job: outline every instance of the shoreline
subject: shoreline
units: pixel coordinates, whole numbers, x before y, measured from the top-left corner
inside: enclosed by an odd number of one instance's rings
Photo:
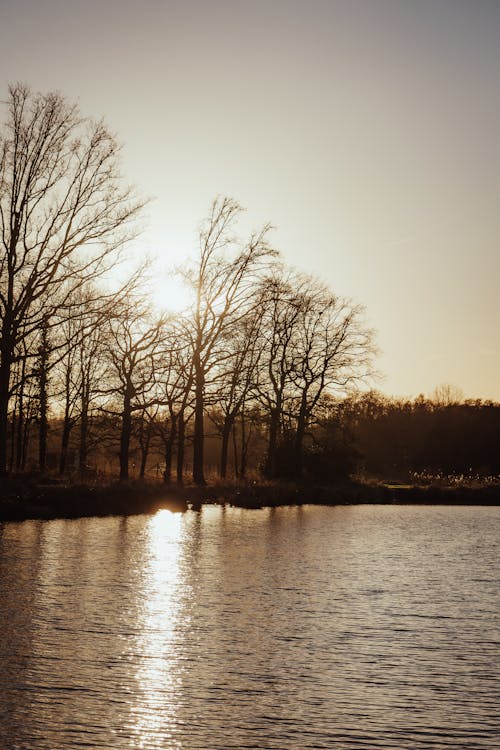
[[[156,513],[160,508],[182,513],[188,509],[200,510],[203,505],[214,504],[250,509],[309,504],[331,506],[354,505],[433,505],[500,506],[500,484],[475,487],[455,487],[367,484],[348,480],[330,485],[319,485],[284,483],[215,483],[205,486],[166,484],[133,481],[99,486],[77,485],[60,485],[54,482],[29,482],[14,478],[0,484],[0,522],[32,520],[73,519],[89,517],[122,516]]]

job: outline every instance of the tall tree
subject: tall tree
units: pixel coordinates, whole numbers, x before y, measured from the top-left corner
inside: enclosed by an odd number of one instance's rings
[[[44,318],[51,319],[79,287],[105,273],[116,260],[116,252],[130,236],[132,222],[142,205],[122,183],[119,168],[119,146],[103,122],[94,122],[81,117],[76,106],[69,104],[59,93],[32,94],[28,87],[18,84],[9,88],[8,113],[0,144],[0,474],[6,473],[8,408],[11,395],[11,375],[16,347],[20,339],[40,327]]]
[[[291,401],[294,420],[293,455],[293,469],[298,477],[302,473],[304,438],[323,393],[344,392],[373,373],[372,362],[374,351],[372,330],[365,327],[362,308],[332,293],[317,280],[305,277],[291,351],[291,363],[290,380],[294,390]]]
[[[217,199],[213,202],[209,216],[202,224],[199,235],[199,254],[193,265],[183,271],[184,277],[190,285],[194,295],[191,323],[191,339],[193,358],[195,403],[193,446],[193,479],[198,484],[204,484],[204,438],[205,390],[210,373],[218,361],[217,351],[222,338],[245,314],[254,290],[257,276],[268,260],[276,254],[268,245],[267,235],[270,228],[267,224],[244,243],[235,236],[235,226],[242,209],[236,201],[226,197]]]
[[[171,326],[166,342],[164,358],[161,377],[164,401],[168,411],[168,416],[163,425],[159,426],[164,448],[164,481],[168,484],[171,480],[173,452],[175,443],[177,442],[177,462],[176,475],[178,483],[183,481],[185,440],[186,412],[192,401],[193,371],[193,364],[186,320],[180,320]]]
[[[122,306],[113,319],[109,321],[110,348],[108,353],[111,379],[107,388],[103,390],[117,406],[110,405],[107,411],[120,417],[121,428],[119,453],[120,467],[120,480],[127,480],[129,476],[129,454],[132,431],[132,418],[135,413],[139,415],[152,407],[163,403],[163,395],[160,390],[161,374],[161,365],[164,355],[165,319],[151,320],[145,307],[132,299],[128,306]]]
[[[304,439],[315,410],[324,393],[352,387],[355,381],[371,373],[371,364],[374,351],[372,332],[364,326],[361,308],[330,292],[321,282],[305,274],[289,273],[285,276],[278,272],[265,282],[264,318],[262,328],[262,365],[259,369],[258,389],[260,401],[268,413],[268,444],[265,466],[265,474],[272,478],[278,474],[277,460],[280,443],[289,451],[287,471],[301,476]]]
[[[38,349],[38,360],[36,370],[36,374],[38,389],[39,413],[38,412],[39,428],[39,469],[42,473],[46,471],[47,449],[47,444],[49,425],[48,415],[49,403],[49,393],[48,395],[51,346],[49,335],[49,324],[47,319],[43,319],[41,327],[40,342]]]
[[[292,354],[293,339],[301,311],[301,293],[291,279],[283,276],[278,270],[274,275],[264,281],[264,295],[262,336],[261,345],[264,354],[258,377],[257,386],[260,401],[268,415],[268,444],[264,467],[264,473],[269,477],[274,477],[277,472],[277,453],[281,437],[285,404],[291,386]]]
[[[112,314],[115,304],[119,304],[122,297],[122,291],[106,295],[97,287],[88,286],[84,292],[73,296],[70,304],[60,312],[58,330],[59,338],[57,366],[59,378],[59,400],[63,415],[59,471],[62,475],[66,469],[70,437],[74,427],[80,420],[80,473],[84,475],[87,462],[87,437],[89,408],[93,397],[102,385],[102,377],[105,366],[105,326]]]
[[[225,478],[227,474],[229,442],[233,432],[233,439],[237,417],[242,414],[257,377],[257,370],[261,359],[260,332],[262,321],[262,295],[257,294],[253,305],[237,326],[233,326],[224,344],[222,361],[214,381],[214,407],[209,415],[221,435],[220,477]],[[237,473],[237,453],[235,449],[234,453],[235,473]],[[243,419],[242,424],[242,439],[245,439]]]

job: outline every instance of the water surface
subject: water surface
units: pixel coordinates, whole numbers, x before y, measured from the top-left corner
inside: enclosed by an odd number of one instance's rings
[[[389,749],[496,748],[499,735],[499,625],[498,546],[500,515],[497,508],[382,506],[324,507],[309,506],[252,511],[208,506],[200,513],[173,514],[165,510],[153,516],[0,524],[0,737],[8,750],[64,750],[68,748],[213,750],[339,748],[362,750]]]

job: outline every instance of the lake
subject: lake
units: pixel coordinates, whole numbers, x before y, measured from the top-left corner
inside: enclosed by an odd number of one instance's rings
[[[499,508],[487,507],[367,506],[337,507],[309,506],[254,510],[205,506],[201,512],[172,513],[161,509],[156,515],[0,524],[0,737],[5,750],[63,750],[67,748],[221,750],[305,750],[309,748],[372,750],[495,748],[499,746]]]

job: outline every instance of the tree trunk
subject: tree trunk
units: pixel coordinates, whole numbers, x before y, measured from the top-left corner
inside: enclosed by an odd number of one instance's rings
[[[177,430],[177,416],[171,413],[171,422],[169,431],[167,436],[165,439],[165,452],[164,450],[165,468],[163,478],[165,483],[167,484],[171,482],[172,470],[173,448]]]
[[[185,425],[184,414],[182,411],[178,416],[178,429],[177,452],[177,459],[176,476],[178,484],[182,484],[183,479],[185,448]]]
[[[298,415],[296,432],[294,442],[294,460],[295,458],[294,472],[295,476],[299,477],[302,475],[303,467],[303,445],[307,424],[307,418],[306,414],[307,410],[306,397],[304,393],[302,396],[302,401]]]
[[[39,469],[41,473],[45,472],[46,468],[47,442],[48,434],[48,405],[47,382],[47,374],[44,362],[41,367],[39,386],[40,390],[39,399],[40,397],[39,410]]]
[[[6,335],[2,333],[2,340],[0,356],[0,476],[5,476],[7,472],[7,453],[8,431],[8,415],[9,393],[11,366],[11,353],[7,342],[5,341]]]
[[[237,439],[237,425],[235,420],[233,420],[232,428],[233,448],[234,475],[237,479],[239,476],[238,458]]]
[[[79,468],[80,476],[82,479],[85,475],[87,467],[88,447],[88,402],[85,396],[82,396],[81,409],[80,434],[79,451]]]
[[[28,456],[30,436],[31,419],[26,418],[24,422],[24,427],[22,445],[21,467],[21,471],[25,471]]]
[[[79,447],[78,466],[81,480],[83,479],[87,471],[88,453],[89,408],[90,406],[90,384],[85,372],[82,372],[81,392],[80,401],[80,426]]]
[[[24,392],[25,380],[26,358],[23,358],[21,372],[20,384],[19,388],[18,411],[17,433],[16,438],[16,459],[15,461],[16,471],[20,470],[22,466],[23,443],[24,427],[24,421],[25,417],[24,412]]]
[[[39,349],[39,370],[38,374],[39,396],[39,469],[41,473],[45,473],[46,467],[47,444],[49,424],[48,423],[48,373],[50,349],[48,337],[48,322],[45,318],[42,323],[41,336],[41,341]]]
[[[119,459],[120,465],[120,472],[119,477],[120,481],[127,481],[129,477],[129,453],[132,424],[132,417],[130,396],[126,395],[124,399],[121,430]]]
[[[22,464],[23,436],[24,432],[24,407],[23,400],[24,399],[20,398],[19,405],[17,425],[16,442],[16,454],[15,463],[16,471],[20,471]]]
[[[9,466],[9,472],[11,473],[13,469],[15,452],[16,436],[18,420],[17,416],[18,408],[18,400],[16,399],[12,415],[11,423],[10,436],[10,455],[8,464]]]
[[[142,480],[145,476],[146,466],[149,453],[150,442],[151,438],[151,426],[149,423],[146,429],[146,435],[141,446],[141,460],[139,476]]]
[[[264,472],[267,478],[276,478],[276,458],[279,430],[280,409],[277,408],[271,409],[269,427],[268,446]]]
[[[70,435],[73,425],[70,416],[70,387],[71,383],[69,367],[66,369],[65,380],[65,408],[61,441],[61,446],[59,468],[59,474],[63,475],[66,469],[67,455]]]
[[[69,445],[69,441],[71,432],[73,425],[71,419],[66,411],[64,419],[61,442],[61,447],[59,469],[59,473],[61,476],[65,473],[67,460],[67,454]]]
[[[220,467],[219,473],[222,480],[227,477],[227,465],[228,459],[229,441],[232,427],[235,419],[230,415],[226,415],[223,426],[221,437],[221,444]]]
[[[240,469],[240,474],[241,478],[245,478],[247,465],[248,446],[246,432],[246,422],[244,412],[242,412],[241,417],[241,446]]]
[[[195,415],[193,445],[193,480],[197,485],[205,485],[204,470],[204,374],[202,366],[199,359],[195,359]]]
[[[14,292],[14,279],[10,263],[9,262],[5,311],[1,326],[0,355],[0,476],[5,476],[7,472],[8,412],[10,393],[10,384],[13,356],[16,343],[13,316]],[[19,216],[17,214],[10,242],[10,258],[15,257],[15,251],[19,234]]]

